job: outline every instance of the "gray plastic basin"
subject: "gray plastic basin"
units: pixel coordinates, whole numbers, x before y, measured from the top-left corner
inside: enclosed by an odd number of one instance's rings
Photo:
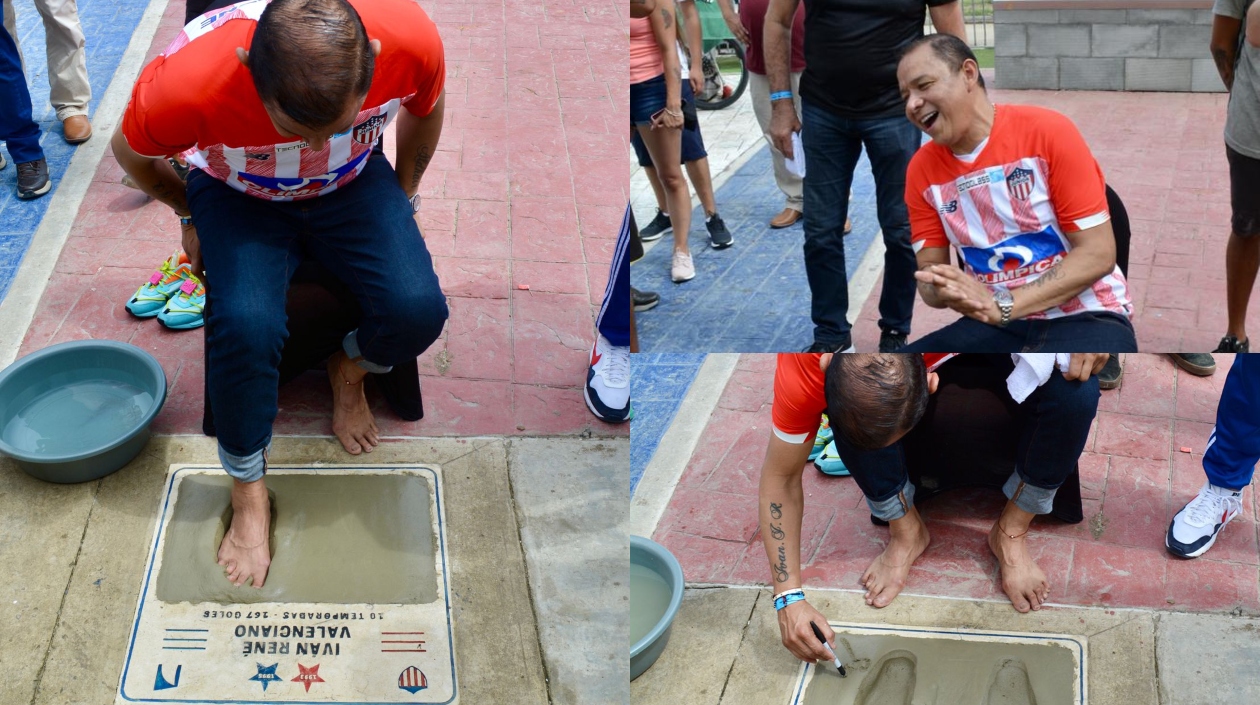
[[[94,480],[119,470],[138,454],[148,440],[150,423],[162,407],[166,396],[166,378],[160,365],[149,353],[129,344],[104,340],[83,340],[55,345],[27,356],[0,371],[0,454],[12,457],[25,472],[39,479],[62,484]]]
[[[684,577],[677,559],[664,547],[648,539],[637,536],[630,536],[630,563],[645,566],[662,577],[672,592],[668,608],[655,626],[637,642],[631,646],[630,661],[630,679],[635,679],[645,671],[656,661],[667,645],[672,624],[681,604],[684,586]]]

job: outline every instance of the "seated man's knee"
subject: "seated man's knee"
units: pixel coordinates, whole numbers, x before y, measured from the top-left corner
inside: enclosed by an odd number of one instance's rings
[[[221,304],[209,308],[210,337],[213,345],[217,348],[237,354],[261,355],[278,354],[287,335],[287,318],[283,307],[271,308],[243,306],[230,306]]]
[[[1056,371],[1040,390],[1043,401],[1050,402],[1053,408],[1062,413],[1082,416],[1092,419],[1096,413],[1100,396],[1100,390],[1096,374],[1085,381],[1069,381]]]
[[[438,288],[434,287],[400,293],[396,298],[392,299],[389,319],[407,339],[413,341],[418,346],[426,347],[439,337],[449,315],[449,311],[445,296]]]

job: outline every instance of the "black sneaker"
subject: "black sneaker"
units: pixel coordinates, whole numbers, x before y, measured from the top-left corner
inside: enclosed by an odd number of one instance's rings
[[[655,292],[643,292],[631,287],[631,294],[633,310],[637,312],[649,310],[657,306],[660,300],[659,294]]]
[[[708,231],[712,248],[717,249],[725,249],[733,244],[733,238],[720,216],[715,213],[706,220],[706,228]]]
[[[1171,358],[1177,366],[1196,376],[1210,376],[1216,371],[1216,362],[1210,353],[1170,353]]]
[[[25,200],[37,198],[49,192],[51,187],[46,160],[41,158],[37,160],[17,164],[17,198]]]
[[[672,223],[670,217],[657,208],[656,215],[650,223],[640,229],[640,239],[645,242],[649,242],[657,240],[668,233],[672,233]]]
[[[1117,388],[1120,386],[1123,373],[1123,368],[1118,354],[1110,354],[1107,361],[1102,370],[1098,373],[1099,385],[1101,389],[1108,390]]]
[[[1212,352],[1221,353],[1249,353],[1249,340],[1240,341],[1232,335],[1227,334],[1221,340],[1217,348]]]
[[[850,341],[847,341],[842,344],[824,343],[816,342],[802,352],[806,353],[847,353],[856,352],[856,350]]]
[[[880,353],[888,353],[897,352],[907,344],[907,335],[894,330],[881,330],[881,335],[878,349]]]

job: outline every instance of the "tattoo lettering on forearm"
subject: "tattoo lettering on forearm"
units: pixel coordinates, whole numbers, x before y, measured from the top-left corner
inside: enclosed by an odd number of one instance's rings
[[[782,541],[785,537],[785,533],[780,527],[773,524],[770,524],[771,535],[773,539]]]
[[[769,505],[771,517],[775,519],[780,519],[782,515],[781,512],[781,504],[773,503]]]
[[[778,562],[774,565],[774,569],[776,576],[776,582],[785,582],[788,577],[788,570],[786,560],[786,548],[783,544],[778,546]]]
[[[661,10],[664,25],[667,30],[671,28],[673,20],[672,15],[667,9],[663,8]]]
[[[411,175],[411,184],[412,188],[417,187],[431,159],[432,155],[427,144],[422,144],[417,149],[414,156],[414,163]]]
[[[186,209],[186,199],[182,194],[178,194],[172,191],[163,180],[151,184],[151,189],[158,200],[179,210]]]
[[[1050,282],[1062,278],[1063,275],[1060,262],[1049,268],[1036,279],[1028,284],[1023,288],[1033,288],[1046,286]]]

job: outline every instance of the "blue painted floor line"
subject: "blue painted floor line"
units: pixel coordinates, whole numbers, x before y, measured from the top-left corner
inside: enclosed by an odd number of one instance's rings
[[[689,243],[697,271],[696,279],[678,285],[669,280],[672,248],[666,239],[632,267],[632,282],[636,289],[659,292],[662,301],[657,307],[636,317],[641,348],[645,352],[780,352],[804,349],[813,342],[813,326],[810,316],[810,293],[804,269],[802,225],[772,231],[767,222],[782,210],[784,199],[774,181],[769,148],[764,146],[715,193],[719,211],[736,240],[732,247],[718,251],[709,246],[700,208],[694,213]],[[876,213],[874,181],[865,154],[856,167],[849,213],[855,229],[845,240],[845,269],[851,278],[880,230]]]
[[[705,358],[705,354],[663,354],[637,353],[632,355],[631,397],[635,412],[630,431],[631,454],[630,491],[632,497],[645,470],[676,414],[680,405]]]
[[[31,0],[14,0],[18,35],[24,58],[33,106],[33,117],[40,125],[42,133],[40,143],[48,163],[54,191],[32,201],[21,201],[16,198],[16,168],[11,164],[0,172],[0,301],[5,297],[21,262],[76,149],[65,142],[61,126],[49,101],[48,73],[43,24]],[[149,0],[78,0],[78,12],[86,40],[87,65],[92,94],[89,104],[89,116],[93,116],[118,67],[119,63],[148,4]],[[96,131],[91,140],[108,140],[111,136]],[[6,161],[11,161],[6,150]]]

